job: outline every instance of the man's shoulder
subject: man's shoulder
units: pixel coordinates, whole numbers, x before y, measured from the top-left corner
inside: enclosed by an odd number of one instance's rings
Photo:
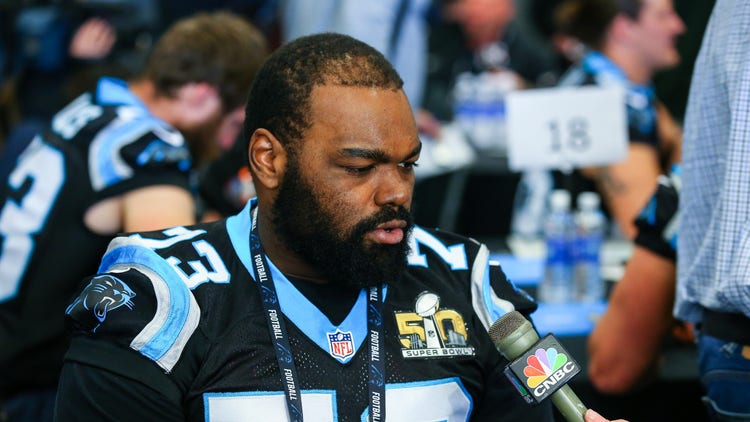
[[[46,141],[75,151],[81,161],[78,168],[87,170],[94,191],[101,191],[116,185],[140,186],[146,184],[176,184],[188,186],[187,174],[192,165],[192,159],[186,142],[182,135],[170,125],[150,113],[148,109],[136,102],[107,98],[106,90],[98,90],[83,93],[53,116],[49,129],[44,136]]]
[[[491,259],[491,254],[487,245],[469,237],[437,229],[424,229],[417,226],[412,234],[409,257],[409,272],[411,276],[423,281],[428,285],[456,294],[468,300],[472,305],[477,316],[488,329],[492,322],[507,312],[516,309],[527,315],[537,308],[530,296],[509,281],[499,264]]]
[[[226,230],[221,222],[184,227],[180,226],[153,232],[135,233],[117,237],[111,243],[101,263],[98,274],[84,281],[80,293],[66,310],[67,320],[75,333],[117,344],[137,352],[153,361],[166,372],[170,372],[188,347],[188,343],[199,332],[203,334],[199,338],[213,337],[214,333],[206,325],[206,321],[227,320],[216,312],[229,313],[229,308],[223,304],[235,296],[229,292],[233,287],[232,278],[227,268],[234,263],[232,254],[227,254]],[[199,340],[192,340],[194,347]]]
[[[573,65],[563,73],[558,83],[558,86],[563,87],[571,87],[578,86],[593,85],[597,83],[596,76],[587,69],[580,63],[578,63]]]
[[[480,242],[463,235],[435,228],[426,228],[416,225],[409,236],[409,250],[408,261],[411,266],[420,266],[447,265],[454,270],[467,269],[471,266],[483,246]]]
[[[232,275],[228,268],[241,264],[227,229],[226,220],[219,220],[214,222],[197,224],[189,226],[177,226],[165,229],[145,232],[138,232],[122,235],[112,240],[100,265],[99,272],[104,272],[124,266],[132,266],[157,273],[165,278],[170,278],[195,294],[201,286],[229,286],[234,278],[245,275],[245,272],[236,272],[240,275]]]

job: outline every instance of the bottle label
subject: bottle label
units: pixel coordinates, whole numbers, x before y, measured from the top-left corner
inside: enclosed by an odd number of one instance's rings
[[[568,248],[568,241],[564,238],[548,238],[546,243],[547,247],[547,264],[555,264],[566,263],[570,261],[570,256]]]
[[[597,235],[598,236],[582,236],[577,238],[575,242],[574,255],[575,259],[581,261],[599,262],[600,252],[602,244],[602,237]]]

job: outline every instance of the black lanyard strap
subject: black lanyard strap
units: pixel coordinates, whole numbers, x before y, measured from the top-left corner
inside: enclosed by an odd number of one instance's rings
[[[380,422],[385,420],[385,352],[382,348],[383,343],[382,334],[382,301],[380,298],[381,286],[370,287],[368,298],[368,328],[370,344],[369,363],[369,383],[370,405],[370,422]]]
[[[286,405],[291,422],[303,422],[303,417],[299,379],[293,358],[286,327],[270,269],[258,235],[257,222],[257,207],[253,212],[250,239],[250,249],[256,283],[259,289],[269,332],[274,348],[281,374],[281,379],[285,387]],[[367,319],[370,346],[369,357],[369,388],[370,422],[385,422],[385,353],[383,349],[382,328],[382,313],[381,286],[370,288],[368,296]]]
[[[282,382],[285,386],[286,403],[289,417],[292,422],[303,422],[301,398],[298,382],[299,378],[294,363],[285,325],[273,280],[260,240],[257,227],[257,208],[252,220],[252,227],[250,237],[251,256],[255,275],[255,280],[260,292],[269,332],[275,351],[281,374]]]

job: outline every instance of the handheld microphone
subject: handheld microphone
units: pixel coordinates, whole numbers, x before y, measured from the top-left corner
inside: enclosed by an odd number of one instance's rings
[[[498,350],[511,362],[505,372],[528,403],[539,402],[548,397],[568,422],[583,422],[583,415],[587,408],[566,383],[580,371],[580,367],[569,356],[558,342],[550,334],[541,340],[530,322],[519,311],[511,311],[500,318],[489,328],[489,335]],[[525,391],[524,385],[529,388],[530,392]]]

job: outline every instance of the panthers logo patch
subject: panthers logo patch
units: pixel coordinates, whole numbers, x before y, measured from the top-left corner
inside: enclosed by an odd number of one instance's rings
[[[135,297],[135,293],[126,284],[116,277],[109,275],[101,275],[93,278],[76,299],[70,304],[66,310],[66,314],[71,315],[75,314],[77,322],[85,324],[87,329],[93,332],[104,322],[109,312],[122,306],[132,309],[134,305],[131,299]]]

